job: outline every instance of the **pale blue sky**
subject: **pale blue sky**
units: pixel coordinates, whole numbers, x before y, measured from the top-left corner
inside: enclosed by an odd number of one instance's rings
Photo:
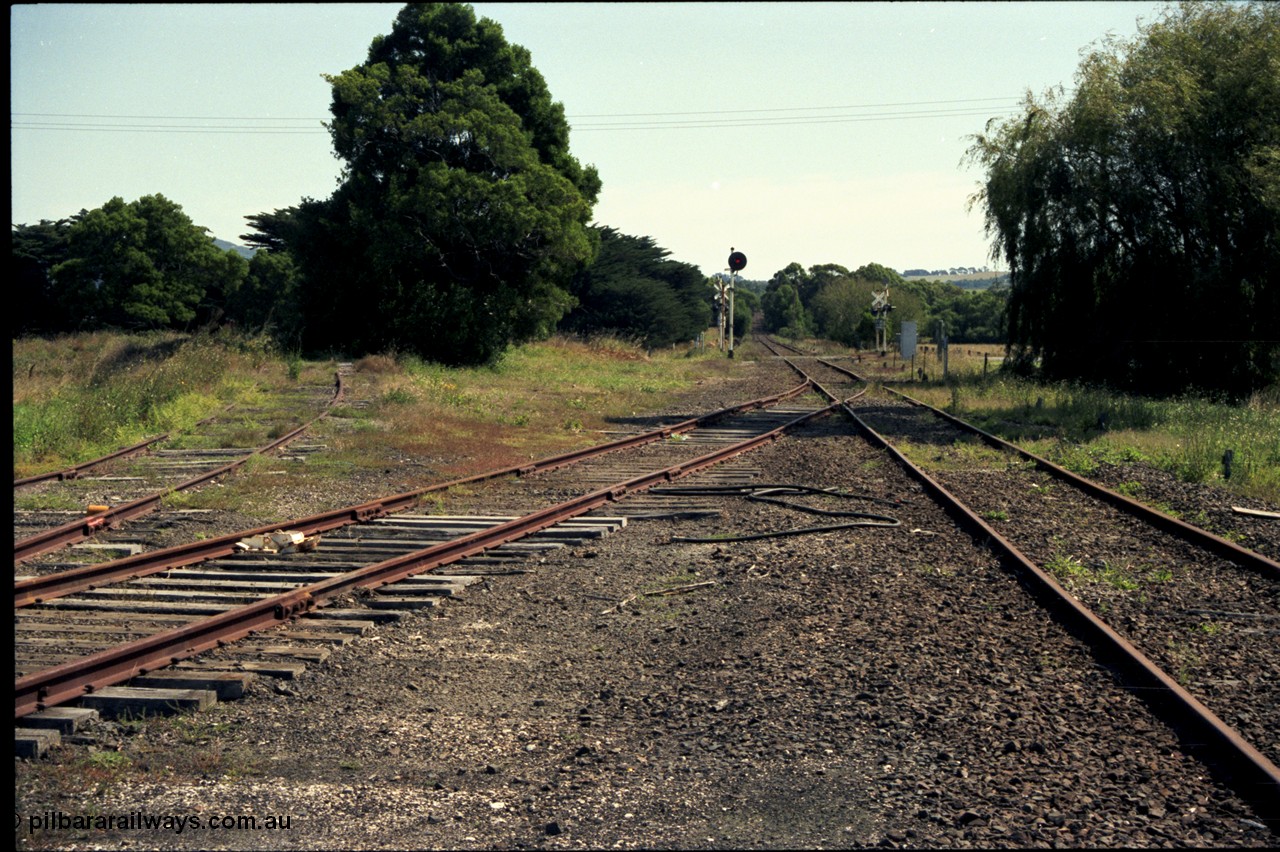
[[[1108,33],[1128,40],[1137,34],[1137,20],[1153,21],[1166,4],[1142,2],[918,3],[804,3],[474,4],[478,15],[502,23],[507,40],[525,46],[573,125],[570,148],[580,161],[596,165],[605,184],[594,219],[629,234],[644,235],[708,273],[723,269],[731,246],[748,254],[747,278],[767,278],[790,262],[927,268],[992,265],[979,211],[965,212],[981,173],[960,163],[969,140],[990,117],[1009,114],[1025,91],[1071,85],[1083,51]],[[372,37],[388,32],[401,4],[45,5],[11,6],[12,222],[61,218],[111,199],[163,193],[214,235],[235,242],[246,229],[244,216],[330,195],[340,167],[321,122],[328,118],[329,86],[322,78],[362,63]]]

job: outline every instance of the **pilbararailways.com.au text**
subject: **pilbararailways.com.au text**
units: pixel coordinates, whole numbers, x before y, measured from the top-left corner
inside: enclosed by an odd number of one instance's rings
[[[291,816],[218,815],[198,814],[148,814],[140,811],[109,814],[77,814],[60,811],[48,811],[25,817],[28,833],[66,831],[133,831],[156,830],[181,834],[185,831],[278,830],[290,830]],[[19,816],[19,827],[24,819]]]

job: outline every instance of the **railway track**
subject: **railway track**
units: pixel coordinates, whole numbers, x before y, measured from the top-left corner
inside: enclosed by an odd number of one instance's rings
[[[890,451],[967,527],[990,541],[1046,607],[1128,673],[1129,681],[1169,722],[1192,730],[1206,757],[1238,775],[1238,789],[1275,819],[1280,811],[1280,644],[1270,640],[1280,633],[1280,563],[1110,491],[895,390],[889,388],[890,400],[865,396],[844,407],[867,436]],[[928,473],[908,460],[894,442],[911,444],[932,462]],[[818,358],[821,366],[860,379],[852,370]]]
[[[830,406],[779,408],[777,403],[806,391],[804,383],[774,399],[755,401],[600,448],[548,459],[544,462],[472,477],[470,481],[607,460],[605,471],[579,473],[582,481],[607,481],[609,485],[529,513],[528,502],[546,500],[548,489],[535,486],[517,516],[506,518],[455,518],[443,527],[424,516],[379,517],[415,502],[425,492],[403,495],[282,526],[299,541],[286,558],[244,552],[239,543],[267,533],[254,530],[163,552],[21,580],[15,586],[17,614],[17,719],[86,694],[101,695],[103,688],[312,612],[342,597],[395,585],[392,597],[438,593],[439,583],[412,581],[413,576],[495,551],[500,557],[525,546],[512,543],[544,531],[624,497],[720,463],[778,437],[787,429],[834,408]],[[630,451],[621,466],[605,452]],[[323,550],[309,545],[321,530],[326,533]],[[683,503],[671,510],[686,515],[691,509]],[[66,641],[66,632],[84,637]]]
[[[66,470],[15,480],[14,489],[23,493],[22,501],[15,495],[15,563],[25,562],[73,543],[86,542],[128,521],[155,512],[168,495],[202,487],[241,468],[251,459],[290,446],[295,454],[309,454],[322,448],[303,439],[311,425],[344,396],[343,379],[340,371],[331,390],[305,387],[273,399],[271,408],[229,410],[199,423],[192,431],[178,435],[163,435]],[[108,543],[100,549],[109,556],[120,549]],[[312,415],[300,419],[298,412],[309,410]],[[31,508],[36,505],[62,508]]]
[[[733,433],[743,428],[739,421],[724,424],[724,431],[698,429],[688,433],[688,440],[674,439],[669,435],[632,453],[628,453],[625,458],[620,454],[610,461],[618,463],[612,467],[612,471],[605,469],[594,469],[589,472],[581,466],[536,472],[532,471],[516,476],[507,475],[488,480],[482,485],[476,485],[472,501],[491,515],[487,519],[469,515],[459,518],[438,519],[416,518],[406,512],[402,517],[395,515],[379,519],[367,524],[349,528],[353,538],[350,544],[345,543],[339,544],[339,534],[326,534],[316,554],[324,553],[330,540],[334,540],[333,552],[328,553],[328,558],[338,561],[344,556],[350,556],[352,551],[358,552],[366,546],[390,547],[393,540],[403,535],[400,547],[410,547],[423,544],[428,534],[425,530],[429,524],[460,524],[464,523],[483,524],[493,528],[510,522],[507,510],[511,516],[526,510],[531,500],[536,503],[545,503],[560,499],[560,504],[582,497],[584,487],[604,484],[593,492],[598,497],[603,495],[603,502],[576,519],[576,523],[584,524],[602,532],[619,528],[625,514],[630,521],[659,519],[657,524],[681,523],[680,519],[711,519],[723,516],[724,499],[707,496],[705,492],[713,489],[704,488],[702,494],[681,493],[660,495],[652,495],[645,492],[662,489],[663,485],[645,487],[637,497],[618,500],[623,495],[613,493],[614,487],[623,481],[631,481],[656,470],[655,465],[677,459],[672,464],[679,466],[677,476],[689,470],[690,460],[707,455],[711,447],[721,446],[725,442],[740,436]],[[863,697],[854,702],[850,712],[859,707],[866,708],[869,701],[871,707],[880,709],[869,711],[864,709],[856,710],[857,718],[863,719],[886,733],[895,730],[891,723],[899,711],[908,714],[912,712],[928,714],[918,716],[915,724],[927,731],[938,727],[961,723],[963,699],[957,703],[955,699],[947,696],[941,681],[934,683],[932,678],[943,676],[929,669],[920,669],[921,664],[927,664],[933,653],[923,656],[914,647],[903,644],[920,623],[917,615],[905,621],[902,615],[892,615],[887,612],[874,620],[879,621],[883,616],[885,628],[893,627],[892,631],[881,634],[875,631],[867,632],[867,627],[848,624],[848,618],[829,613],[835,620],[825,616],[821,619],[824,624],[841,624],[841,630],[852,630],[851,635],[859,637],[859,645],[851,646],[846,653],[849,664],[856,665],[858,660],[864,661],[858,677],[865,681],[869,678],[870,684],[864,688]],[[451,589],[458,593],[467,583],[488,582],[484,579],[496,573],[524,571],[515,559],[525,558],[531,553],[544,555],[536,558],[555,561],[551,542],[538,540],[535,534],[521,539],[527,547],[532,545],[533,549],[520,553],[502,551],[502,545],[487,548],[483,556],[469,556],[431,570],[434,578],[422,577],[417,588],[412,594],[402,594],[395,589],[397,582],[381,586],[382,594],[377,596],[392,600],[397,597],[406,597],[419,601],[440,599],[442,590]],[[1108,696],[1107,689],[1108,678],[1105,674],[1100,677],[1092,677],[1090,688],[1108,708],[1105,713],[1094,712],[1095,721],[1102,734],[1096,734],[1103,742],[1112,741],[1117,756],[1113,759],[1119,760],[1119,753],[1131,750],[1139,755],[1144,747],[1129,733],[1125,733],[1126,727],[1132,729],[1142,736],[1152,735],[1141,722],[1133,721],[1141,718],[1141,714],[1135,715],[1133,709],[1122,709],[1123,702]],[[308,617],[292,619],[294,626],[288,632],[295,631],[303,633],[330,633],[329,639],[299,639],[300,644],[317,644],[327,641],[336,641],[333,635],[344,629],[369,629],[367,625],[359,626],[358,622],[372,619],[359,617],[358,612],[371,613],[379,609],[368,605],[368,601],[376,597],[367,590],[358,590],[349,594],[339,594],[335,603],[327,607],[316,608],[312,611],[318,616],[327,613],[334,613],[338,616],[331,623],[339,626],[325,630],[319,618]],[[199,582],[207,583],[213,581],[212,573],[223,571],[238,571],[242,573],[236,581],[248,584],[292,581],[299,582],[299,578],[307,576],[305,572],[291,574],[278,565],[259,566],[277,574],[273,577],[266,573],[257,574],[243,573],[243,566],[229,567],[219,563],[192,569],[193,573],[184,579],[192,581],[195,585],[175,587],[155,582],[151,584],[152,594],[162,594],[176,592],[191,592],[200,588]],[[707,471],[695,474],[691,482],[696,481],[701,486],[737,486],[749,483],[760,484],[760,472],[750,462],[752,456],[746,456]],[[598,719],[605,716],[624,728],[631,723],[635,705],[626,701],[624,696],[607,696],[607,691],[601,693],[601,697],[592,700],[581,712],[579,718],[579,725],[595,725],[599,723],[582,721],[586,719]],[[1024,708],[1019,711],[1008,710],[1013,716],[1002,716],[1006,711],[1005,699],[992,692],[982,711],[983,715],[990,713],[997,728],[1006,725],[1017,726],[1026,724],[1036,716],[1037,711]],[[1044,753],[1043,749],[1048,747],[1050,755],[1054,752],[1054,733],[1045,730],[1033,741],[1021,740],[1021,735],[1008,741],[1003,748],[1004,755],[998,762],[1002,763],[1025,748],[1030,748],[1031,761],[1035,761],[1035,755]],[[929,528],[937,528],[935,520],[920,517],[921,508],[909,508],[903,507],[904,527],[894,535],[905,536],[914,541],[927,542],[930,535]],[[744,685],[740,688],[741,698],[736,699],[730,677],[721,688],[728,690],[729,698],[726,709],[722,710],[721,722],[731,722],[738,716],[734,708],[741,706],[744,712],[756,714],[752,721],[743,716],[741,721],[755,723],[759,718],[760,710],[750,711],[754,704],[748,700]],[[225,658],[223,662],[216,664],[226,668],[243,667],[247,664],[255,664],[265,669],[271,665],[280,665],[264,658],[259,649],[253,652],[256,656],[251,658],[249,654],[236,651],[237,646],[230,646],[213,656]],[[990,587],[985,593],[1005,619],[1028,617],[1021,614],[1022,606],[1016,602],[1018,596]],[[833,392],[829,395],[841,398],[854,384],[854,380],[835,371],[828,371],[818,378],[818,384]],[[900,649],[894,653],[894,658],[902,661],[902,666],[884,677],[875,677],[874,664],[871,671],[866,670],[867,662],[877,659],[884,660],[884,651],[877,651],[877,646],[887,651],[900,645]],[[1053,631],[1046,633],[1041,627],[1032,628],[1028,626],[1020,629],[1024,636],[1035,635],[1038,649],[1042,662],[1046,655],[1055,655],[1060,653],[1052,649],[1059,640],[1049,638]],[[348,566],[344,564],[331,564],[326,567],[312,565],[307,569],[313,578],[322,573],[327,576],[317,578],[319,582],[331,582],[342,575],[335,572]],[[847,445],[848,439],[839,435],[846,430],[829,418],[819,430],[826,436],[825,440]],[[999,672],[998,677],[1005,678],[1003,690],[1007,693],[1016,688],[1021,689],[1016,682],[1010,687],[1008,677],[1018,677],[1014,673],[1018,666],[987,663],[993,671]],[[794,614],[768,620],[772,629],[781,629],[793,634],[800,624],[807,624],[809,619],[802,619],[798,624],[794,622]],[[815,462],[811,451],[798,449],[798,442],[768,442],[766,452],[780,452],[783,447],[792,447],[791,453],[809,457],[807,462]],[[911,693],[921,688],[939,691],[941,698],[931,695],[933,707],[926,704],[922,706],[913,700]],[[971,808],[961,813],[957,818],[963,826],[980,826],[985,818]],[[778,529],[776,516],[768,514],[779,510],[762,506],[760,522],[771,531]],[[590,540],[571,529],[561,533],[576,547],[581,547]],[[1057,831],[1076,830],[1069,824],[1056,823],[1053,810],[1046,810],[1040,822],[1061,826]],[[1077,735],[1091,723],[1080,721],[1077,716],[1070,716],[1069,728]],[[693,550],[713,548],[718,552],[732,545],[688,544],[677,546]],[[811,691],[817,694],[822,692],[820,685],[806,680],[803,686],[799,686],[801,695]],[[744,550],[751,548],[752,558],[758,559],[761,552],[772,552],[757,550],[766,546],[753,543],[741,545]],[[1267,814],[1265,796],[1260,807],[1258,803],[1258,795],[1249,796],[1261,816]],[[894,732],[891,736],[884,739],[886,749],[901,748],[901,744],[893,747],[893,742],[899,742],[899,735]],[[820,404],[816,399],[802,400],[807,411],[817,410]],[[1113,769],[1118,785],[1123,786],[1127,770]],[[300,567],[304,562],[297,559],[304,554],[289,554],[285,561]],[[942,819],[931,808],[927,817],[921,816],[920,820],[924,823]],[[914,609],[918,609],[920,605],[933,606],[938,602],[926,598],[914,602]],[[736,729],[742,731],[750,741],[750,731],[764,731],[767,726],[757,728],[747,727]],[[827,659],[821,644],[814,648],[815,659]],[[919,794],[935,795],[930,788],[921,787],[924,781],[918,781],[917,785]],[[791,416],[799,413],[800,405],[793,409],[777,412],[785,416]],[[811,435],[816,426],[798,426],[802,434]],[[736,659],[729,649],[722,648],[718,653],[732,660]],[[1170,794],[1169,801],[1184,801],[1183,793]],[[993,624],[991,633],[1001,636],[1006,630]],[[1003,795],[1017,795],[1017,781]],[[890,835],[888,846],[904,838],[898,835]],[[894,763],[907,760],[906,754],[899,754],[892,759]],[[1147,790],[1146,782],[1131,787],[1135,791]],[[1011,653],[1015,657],[1021,654],[1026,657],[1025,649],[1014,649]],[[1038,696],[1042,703],[1052,703],[1053,697]],[[439,535],[452,536],[456,531],[438,530]],[[643,465],[632,460],[637,456],[647,457]],[[833,672],[831,677],[838,679],[847,676],[842,672]],[[953,754],[944,759],[951,761],[959,759],[953,748]],[[940,574],[938,578],[939,583],[950,582],[947,577]],[[380,524],[389,528],[375,534],[370,530],[379,529]],[[1077,757],[1074,762],[1087,762],[1093,758]],[[988,775],[988,784],[999,784],[993,776]],[[893,491],[900,497],[905,493],[900,486]],[[726,675],[737,668],[740,663],[732,663]],[[1056,682],[1060,675],[1050,673],[1049,679]],[[964,786],[971,786],[966,775],[966,780],[956,782]],[[798,551],[794,549],[781,552],[794,553],[805,551],[802,546]],[[969,638],[965,644],[972,649],[974,640]],[[942,802],[949,797],[944,792],[943,797],[932,801]],[[859,403],[852,403],[850,407],[856,410],[861,407]],[[1188,781],[1188,790],[1195,788],[1195,782]],[[358,623],[354,626],[342,625],[344,621]],[[352,558],[350,562],[363,562],[363,558]],[[750,580],[753,565],[746,568]],[[664,483],[670,481],[662,476],[657,482]],[[831,718],[844,718],[843,711]],[[812,563],[808,570],[812,572],[818,570]],[[1158,819],[1165,819],[1162,809],[1158,814]],[[867,582],[867,577],[861,577],[858,584]],[[1146,802],[1147,792],[1142,792],[1142,801]],[[916,499],[922,495],[914,494],[907,500]],[[425,591],[431,585],[435,586],[434,592]],[[465,508],[465,500],[458,504],[458,508]],[[265,561],[270,559],[258,554],[258,559]],[[1168,786],[1168,779],[1156,783]],[[1198,793],[1187,793],[1186,796],[1199,797]],[[176,569],[165,572],[172,574],[184,569]],[[832,713],[829,705],[827,710],[823,711],[824,715]],[[990,681],[992,686],[997,686],[1001,681]],[[681,733],[682,743],[689,734]],[[850,669],[848,677],[854,677],[854,670]],[[1027,717],[1018,722],[1019,713]],[[619,472],[623,479],[616,478],[615,473]],[[977,600],[976,593],[971,593],[973,600]],[[945,597],[941,605],[948,606]],[[960,669],[955,669],[955,674],[960,676]],[[909,843],[911,834],[904,837]],[[403,530],[389,529],[402,526]],[[944,758],[933,758],[934,763]],[[722,539],[727,542],[731,539],[726,536]],[[203,573],[199,576],[195,575],[197,570]],[[819,366],[814,371],[827,368]],[[1173,761],[1177,754],[1167,759]],[[1066,714],[1067,710],[1059,710],[1060,713]],[[875,579],[878,585],[883,579]],[[828,632],[819,636],[831,636]],[[1138,763],[1146,759],[1138,757]],[[1228,838],[1238,836],[1229,833]],[[755,517],[747,514],[748,520]],[[588,545],[594,550],[597,545]],[[796,544],[787,546],[795,549]],[[887,754],[882,760],[890,759]],[[743,526],[750,526],[751,520]],[[265,591],[259,587],[256,592]],[[1158,813],[1153,807],[1152,814]],[[801,582],[811,582],[802,578]],[[683,635],[678,630],[675,635]],[[1067,724],[1060,719],[1059,724]],[[346,604],[359,604],[352,607]],[[918,644],[920,639],[912,640]],[[1097,836],[1106,838],[1106,834]],[[1029,837],[1036,837],[1034,832]],[[892,573],[889,577],[892,584]],[[555,528],[549,526],[548,531]],[[380,609],[385,613],[388,609]],[[898,578],[903,578],[900,572]],[[654,696],[655,701],[660,696]],[[722,702],[716,702],[718,707]],[[603,607],[603,603],[596,606]],[[1024,768],[1024,775],[1028,770]],[[707,443],[703,444],[704,437]],[[685,641],[682,637],[681,644]]]

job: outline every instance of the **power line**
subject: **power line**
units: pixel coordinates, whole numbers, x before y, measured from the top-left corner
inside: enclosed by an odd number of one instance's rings
[[[1010,112],[1018,107],[1012,98],[970,98],[966,99],[853,105],[635,113],[588,114],[568,117],[571,129],[585,131],[618,130],[622,131],[770,127],[913,119],[990,116],[993,108],[977,106],[982,102],[1005,102]],[[314,125],[327,120],[297,117],[225,116],[176,116],[52,113],[11,113],[11,130],[72,130],[106,132],[164,133],[321,134],[328,130]],[[154,124],[120,123],[120,122],[306,122],[305,125],[277,126],[254,124]],[[940,108],[853,113],[849,110],[882,109],[886,107],[932,107]],[[847,112],[841,115],[821,114],[838,110]]]
[[[313,135],[328,134],[323,129],[228,127],[199,127],[179,125],[105,125],[60,123],[13,123],[11,129],[85,130],[92,131],[123,131],[147,133],[193,133],[197,134],[232,133],[247,135]]]
[[[780,127],[787,126],[915,119],[923,118],[972,117],[991,117],[991,110],[948,110],[837,116],[805,116],[758,119],[732,119],[588,124],[574,124],[570,127],[576,131],[615,130],[643,130],[758,127]]]
[[[707,110],[684,112],[585,114],[568,118],[611,118],[664,116],[777,112],[860,109],[889,107],[971,103],[990,101],[1010,101],[1009,97],[987,97],[950,100],[876,103],[832,106],[745,109]]]

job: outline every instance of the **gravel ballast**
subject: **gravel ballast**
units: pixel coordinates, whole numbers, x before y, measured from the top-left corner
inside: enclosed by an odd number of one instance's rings
[[[529,572],[490,577],[440,606],[379,628],[288,683],[259,680],[244,699],[192,717],[98,728],[120,759],[91,759],[83,747],[68,747],[53,761],[17,763],[18,845],[24,848],[678,848],[1275,846],[1278,839],[1077,641],[1045,616],[987,550],[963,533],[895,466],[834,416],[747,457],[762,481],[845,487],[899,503],[866,508],[895,516],[901,525],[738,543],[672,543],[672,536],[724,536],[812,525],[815,518],[783,507],[726,497],[719,519],[639,521],[589,546],[554,551],[523,566]],[[48,813],[200,817],[201,829],[63,829],[29,820]],[[501,502],[502,481],[450,499],[449,512]],[[253,816],[256,828],[207,829],[202,824],[226,816]],[[77,780],[58,770],[56,761],[81,767]],[[266,828],[269,817],[288,818],[288,828]]]

